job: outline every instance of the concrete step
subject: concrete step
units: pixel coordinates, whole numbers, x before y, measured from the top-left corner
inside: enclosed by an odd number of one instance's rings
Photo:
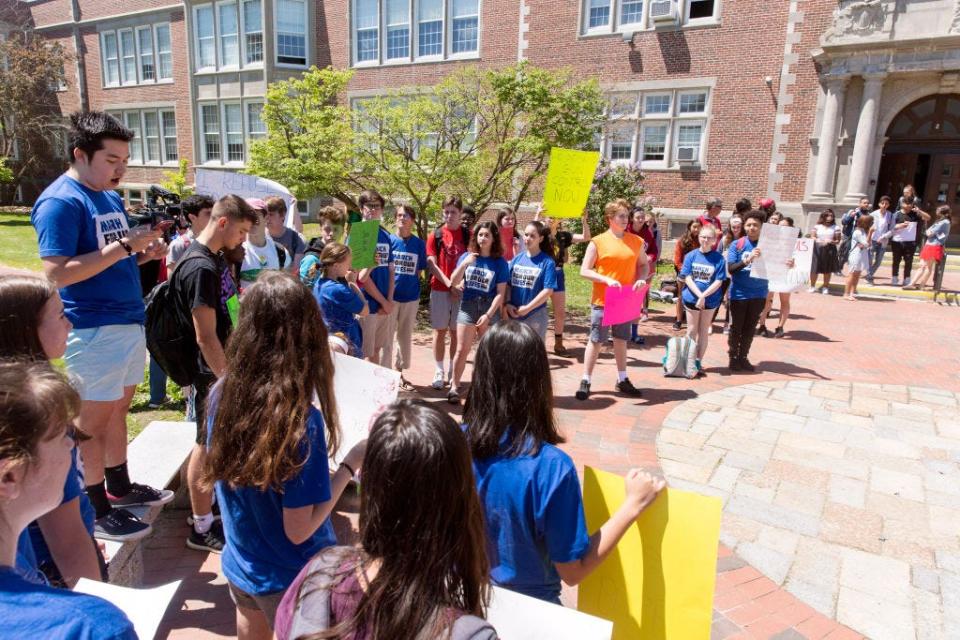
[[[948,272],[960,272],[960,257],[956,257],[952,258],[948,257],[946,262],[945,269]],[[892,267],[892,259],[889,253],[883,257],[884,258],[881,264],[881,268],[885,267],[889,268]],[[919,262],[919,257],[915,255],[914,264],[914,268],[916,269]]]
[[[923,291],[909,290],[905,290],[901,287],[897,286],[881,285],[869,285],[865,281],[861,280],[857,287],[858,295],[867,295],[920,300],[934,300],[934,293],[928,288]],[[829,288],[831,294],[842,295],[845,289],[845,284],[832,282]],[[947,295],[954,296],[952,292]]]

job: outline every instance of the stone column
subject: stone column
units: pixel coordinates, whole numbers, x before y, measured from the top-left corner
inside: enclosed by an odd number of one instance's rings
[[[841,117],[848,76],[828,78],[826,85],[826,99],[819,140],[819,149],[815,171],[812,197],[819,199],[832,201],[834,197],[833,169],[837,155],[837,144]]]
[[[864,75],[864,86],[859,120],[857,127],[850,170],[848,187],[845,199],[850,202],[857,203],[860,198],[867,197],[868,181],[876,147],[876,131],[878,123],[879,106],[883,84],[887,74],[882,73]]]

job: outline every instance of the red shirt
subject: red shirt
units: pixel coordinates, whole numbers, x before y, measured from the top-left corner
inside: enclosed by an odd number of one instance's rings
[[[456,267],[459,257],[467,251],[463,241],[465,233],[461,227],[451,230],[444,224],[441,228],[442,232],[440,255],[437,255],[437,240],[434,233],[430,234],[426,242],[427,256],[434,257],[440,270],[448,277],[452,274]],[[431,289],[437,291],[448,291],[449,289],[432,274],[430,282]]]

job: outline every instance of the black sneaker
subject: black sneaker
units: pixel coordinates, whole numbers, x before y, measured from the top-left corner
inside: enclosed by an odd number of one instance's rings
[[[616,384],[616,390],[627,395],[637,397],[641,396],[642,394],[641,390],[637,389],[628,378],[625,378]]]
[[[186,541],[186,546],[195,550],[220,554],[224,548],[225,542],[221,521],[215,521],[210,529],[204,533],[198,533],[195,528],[191,527],[191,531]]]
[[[174,492],[166,489],[158,490],[143,484],[135,483],[131,483],[131,491],[123,496],[114,496],[107,493],[111,504],[115,507],[148,506],[160,506],[168,503],[174,499]]]
[[[729,361],[728,368],[732,371],[741,371],[742,367],[740,361],[736,359],[730,359]]]
[[[765,337],[769,337],[769,332],[765,325],[759,325],[755,331],[755,335]]]
[[[448,392],[447,397],[447,401],[451,404],[455,404],[459,405],[460,401],[458,390],[454,387],[451,386]]]
[[[127,510],[115,508],[109,511],[105,516],[95,520],[94,529],[94,537],[101,540],[109,541],[124,542],[141,539],[151,533],[152,527],[148,524],[143,522]]]
[[[680,330],[682,329],[682,325],[681,321],[675,321],[672,326],[674,330]]]
[[[212,506],[211,511],[215,521],[221,521],[221,516],[220,507],[218,502],[214,502]],[[194,519],[192,513],[187,516],[186,520],[188,525],[192,526],[194,523]]]
[[[741,358],[739,361],[740,368],[746,371],[751,372],[755,371],[755,366],[750,363],[746,358]]]
[[[784,328],[779,326],[775,329],[774,333],[774,337],[777,338],[783,338],[784,334]]]
[[[590,383],[585,380],[581,380],[579,388],[575,395],[576,399],[583,401],[589,397],[590,393]]]

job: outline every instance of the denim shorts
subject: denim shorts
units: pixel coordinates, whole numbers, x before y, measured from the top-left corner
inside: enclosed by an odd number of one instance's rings
[[[456,318],[457,324],[469,325],[476,324],[481,316],[488,312],[495,296],[480,296],[469,300],[461,299],[459,311]],[[499,319],[499,313],[489,315],[489,325],[492,326]]]
[[[545,340],[548,326],[548,314],[546,304],[538,309],[532,312],[519,321],[529,326],[537,332],[541,339]]]
[[[565,272],[563,268],[556,268],[556,275],[557,285],[554,289],[554,293],[561,293],[565,292]]]
[[[604,307],[600,306],[592,305],[591,308],[589,341],[595,343],[601,343],[606,342],[608,335],[612,333],[613,339],[628,340],[631,336],[631,322],[626,322],[610,326],[603,326]]]
[[[124,388],[136,385],[143,381],[146,362],[146,348],[143,325],[135,324],[124,324],[72,330],[68,336],[64,360],[68,373],[77,379],[77,384],[82,400],[107,402],[119,400],[123,397]]]

